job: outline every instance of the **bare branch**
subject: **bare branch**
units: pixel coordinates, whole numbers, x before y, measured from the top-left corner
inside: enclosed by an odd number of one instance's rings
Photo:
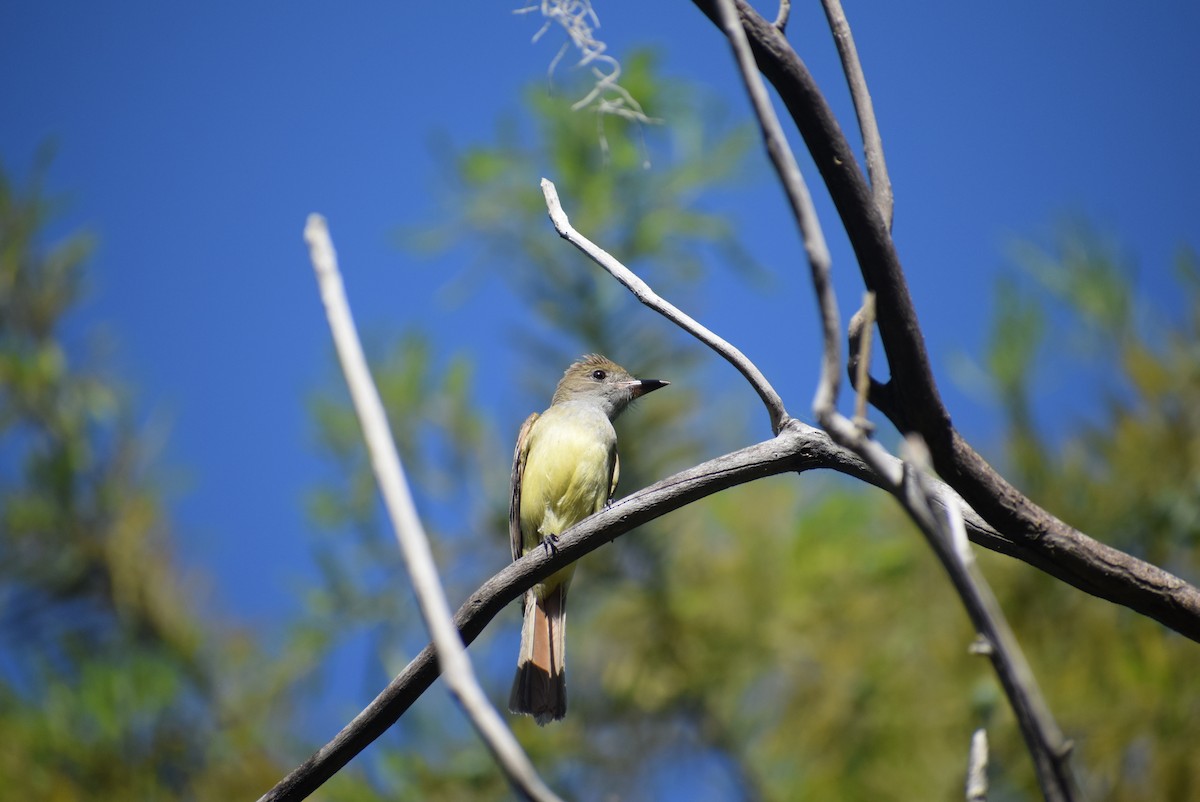
[[[438,649],[439,658],[451,695],[457,700],[517,792],[526,799],[542,802],[557,802],[558,798],[541,780],[533,766],[480,687],[463,644],[453,622],[428,541],[409,490],[381,400],[372,380],[351,315],[335,253],[324,218],[314,213],[308,217],[305,234],[333,338],[368,451],[370,461],[402,553],[423,618]]]
[[[824,333],[822,370],[813,404],[815,417],[837,443],[853,450],[879,473],[895,481],[887,489],[897,498],[923,533],[946,570],[968,614],[980,634],[991,644],[990,659],[1017,717],[1047,799],[1056,802],[1074,798],[1067,762],[1068,751],[1018,647],[983,577],[973,567],[965,532],[956,549],[954,531],[945,518],[935,517],[923,484],[923,471],[914,476],[906,469],[899,478],[882,457],[886,451],[835,409],[840,372],[839,341],[841,334],[827,248],[809,195],[762,82],[732,0],[717,0],[718,18],[733,47],[762,130],[766,146],[787,193],[808,254]],[[947,507],[950,521],[962,523],[952,502]],[[928,453],[921,441],[915,439],[926,458]]]
[[[895,247],[846,138],[811,74],[780,32],[745,3],[737,0],[738,10],[762,74],[773,83],[803,137],[842,220],[867,287],[877,293],[877,323],[891,376],[886,385],[872,381],[870,400],[903,432],[920,431],[930,448],[936,470],[997,529],[1021,544],[1023,554],[1037,554],[1039,567],[1053,565],[1052,574],[1088,591],[1141,613],[1194,640],[1200,641],[1200,590],[1168,572],[1088,537],[1034,504],[996,472],[955,430],[935,384],[920,328]],[[716,0],[692,0],[699,9],[720,26]]]
[[[509,564],[477,589],[456,612],[454,622],[464,643],[470,644],[503,609],[537,582],[613,540],[669,512],[733,486],[768,476],[822,469],[835,471],[881,488],[889,482],[851,452],[835,444],[825,432],[792,419],[778,436],[689,468],[618,501],[561,534],[555,551],[538,549]],[[264,795],[259,802],[292,802],[306,798],[395,723],[435,680],[439,672],[435,646],[427,645],[389,685],[336,736]],[[969,536],[978,544],[1006,554],[1019,545],[1006,540],[965,505],[961,505]],[[887,473],[899,478],[903,467],[898,459],[886,453],[881,456]],[[936,491],[954,493],[931,477]]]
[[[854,424],[869,434],[873,426],[867,417],[866,408],[871,387],[870,364],[872,335],[875,321],[875,296],[873,292],[867,291],[864,295],[863,304],[850,320],[848,337],[856,398]]]
[[[780,0],[780,3],[776,18],[773,24],[782,34],[785,30],[790,17],[791,9],[791,0]]]
[[[791,419],[784,406],[781,398],[758,368],[738,349],[655,293],[647,283],[616,259],[579,232],[571,225],[559,199],[555,185],[548,179],[542,178],[541,185],[550,218],[560,236],[579,249],[633,293],[636,298],[694,336],[732,364],[747,380],[759,395],[767,409],[773,433],[778,434]]]
[[[841,59],[855,109],[863,141],[865,159],[875,203],[886,226],[891,230],[893,218],[894,197],[886,165],[881,137],[867,84],[850,27],[840,0],[821,0]]]
[[[917,499],[926,505],[929,529],[920,524],[932,547],[951,577],[985,646],[978,651],[990,659],[1013,708],[1034,761],[1042,788],[1048,800],[1068,800],[1074,798],[1074,785],[1069,766],[1071,744],[1065,740],[1042,695],[1032,671],[989,585],[975,563],[962,519],[954,499],[942,496],[941,514],[930,506],[935,491],[927,483],[930,468],[929,453],[918,435],[910,435],[906,440],[920,456],[914,460],[917,473],[909,484]]]
[[[891,404],[891,387],[880,383],[870,374],[873,335],[876,321],[875,311],[876,307],[875,292],[868,290],[864,295],[864,304],[851,318],[848,328],[848,348],[847,374],[853,383],[856,394],[856,405],[855,424],[861,426],[875,426],[867,418],[865,404],[870,403],[883,411],[886,417]]]
[[[721,26],[729,40],[745,86],[756,113],[768,155],[777,172],[796,220],[809,263],[814,287],[828,286],[830,279],[830,258],[827,245],[810,194],[763,85],[732,0],[717,0],[717,8]],[[838,309],[834,306],[821,308],[821,318],[824,348],[820,379],[813,408],[830,406],[838,393],[840,370]],[[822,302],[832,294],[818,291],[818,297]]]
[[[949,522],[958,520],[959,508],[953,495],[941,496],[931,476],[895,462],[885,449],[835,410],[821,410],[819,417],[834,442],[848,448],[862,458],[874,474],[884,479],[882,487],[897,499],[923,534],[945,569],[982,641],[978,652],[989,657],[1017,719],[1035,766],[1043,793],[1052,802],[1075,799],[1069,769],[1070,744],[1064,741],[1041,697],[1040,692],[993,595],[969,558],[965,537],[955,535]],[[927,452],[918,438],[918,449]]]
[[[806,144],[846,230],[867,289],[877,292],[877,322],[889,368],[895,375],[902,365],[908,378],[895,389],[903,398],[903,405],[895,404],[886,412],[901,433],[916,428],[924,434],[936,457],[937,447],[923,427],[936,428],[937,422],[950,420],[935,384],[920,328],[890,232],[878,210],[869,185],[857,163],[855,155],[827,101],[809,71],[783,35],[742,0],[734,0],[760,71],[774,84]],[[724,29],[716,0],[692,0],[719,28]]]

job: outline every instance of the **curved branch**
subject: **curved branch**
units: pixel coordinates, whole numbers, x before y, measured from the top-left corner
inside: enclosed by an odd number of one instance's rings
[[[790,17],[791,9],[791,0],[780,0],[780,6],[778,10],[776,18],[773,24],[780,32],[784,32]]]
[[[418,515],[378,391],[372,379],[351,314],[335,252],[325,219],[319,214],[309,214],[304,233],[336,349],[377,482],[398,542],[424,621],[438,650],[448,689],[459,704],[515,790],[525,799],[547,802],[559,802],[559,798],[541,780],[531,762],[480,687],[470,661],[454,627],[426,532]]]
[[[838,394],[840,369],[838,309],[829,290],[831,256],[809,190],[788,143],[754,63],[746,37],[731,0],[717,0],[719,23],[729,41],[748,95],[754,108],[768,155],[780,179],[797,225],[810,267],[811,280],[817,292],[824,347],[820,375],[813,403],[814,408],[823,408],[833,404]]]
[[[755,364],[737,348],[655,293],[649,285],[620,262],[575,229],[563,209],[554,183],[543,177],[540,183],[551,220],[560,236],[579,249],[633,293],[636,298],[694,336],[724,358],[740,372],[757,392],[767,409],[773,433],[778,434],[791,419],[785,408],[781,398]]]
[[[470,644],[502,609],[543,578],[635,528],[698,499],[762,477],[821,469],[832,470],[882,488],[887,480],[869,468],[860,458],[833,443],[826,433],[793,419],[773,438],[708,461],[674,475],[618,501],[562,534],[555,552],[539,549],[512,563],[485,582],[458,610],[453,618],[464,643]],[[361,712],[332,739],[262,797],[259,802],[293,802],[307,797],[394,724],[434,681],[439,671],[434,647],[429,645]],[[969,537],[983,547],[1036,562],[1037,555],[1021,555],[1021,546],[1004,538],[960,501]],[[934,504],[941,504],[941,494],[954,492],[933,478],[935,486]],[[886,454],[887,472],[901,472],[901,461]]]
[[[760,71],[774,85],[800,133],[827,188],[849,238],[867,289],[877,293],[877,323],[890,369],[897,380],[902,373],[906,378],[894,382],[895,406],[913,419],[891,419],[902,434],[917,428],[929,440],[926,429],[949,424],[949,417],[935,385],[923,338],[899,260],[888,229],[848,141],[819,87],[783,34],[742,0],[735,0],[738,13]],[[692,0],[697,7],[721,29],[717,0]]]
[[[814,79],[783,35],[742,0],[737,0],[738,11],[760,71],[775,87],[811,153],[842,220],[867,288],[876,292],[878,329],[891,374],[887,383],[872,382],[871,400],[901,432],[919,431],[930,449],[936,471],[997,530],[1019,543],[1023,554],[1038,555],[1039,567],[1077,587],[1141,613],[1194,640],[1200,641],[1200,590],[1168,572],[1088,537],[1031,502],[988,464],[954,428],[934,380],[923,337],[894,244],[850,146]],[[715,0],[693,0],[694,4],[719,26]]]
[[[923,472],[915,474],[908,466],[898,475],[884,463],[885,449],[867,435],[866,427],[851,422],[837,411],[840,334],[830,260],[811,200],[754,63],[749,46],[731,0],[717,0],[720,20],[733,48],[781,183],[787,192],[808,253],[824,334],[822,369],[813,405],[814,415],[835,442],[853,450],[881,475],[889,476],[888,490],[904,507],[944,567],[979,636],[987,641],[989,658],[1015,714],[1037,772],[1040,786],[1049,801],[1066,802],[1074,798],[1068,761],[1069,751],[1020,649],[981,573],[975,570],[958,506],[951,500],[944,504],[945,516],[935,515]],[[868,291],[863,317],[870,317],[874,295]],[[918,435],[909,437],[920,444],[919,452],[928,465],[928,452]]]

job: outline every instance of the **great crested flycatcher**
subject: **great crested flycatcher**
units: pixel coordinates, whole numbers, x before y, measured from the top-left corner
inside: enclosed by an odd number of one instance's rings
[[[667,381],[635,379],[623,368],[604,357],[589,354],[566,369],[546,412],[530,414],[521,428],[514,455],[511,484],[510,535],[513,560],[544,544],[551,549],[558,535],[604,507],[614,496],[619,473],[615,431],[611,423],[635,398],[667,385]],[[566,711],[565,652],[566,593],[574,571],[573,563],[534,586],[524,595],[524,615],[519,656],[509,704],[511,712],[533,715],[539,725],[563,718]]]

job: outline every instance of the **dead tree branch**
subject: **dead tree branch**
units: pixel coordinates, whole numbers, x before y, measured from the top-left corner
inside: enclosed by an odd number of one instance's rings
[[[823,469],[834,471],[882,488],[888,481],[851,452],[836,445],[825,432],[792,419],[778,436],[689,468],[622,499],[561,535],[555,551],[535,550],[501,570],[478,588],[458,610],[453,619],[464,644],[470,644],[503,608],[543,578],[638,527],[695,501],[734,486],[769,476]],[[434,645],[430,644],[362,711],[330,741],[264,795],[259,802],[292,802],[306,798],[394,724],[434,681],[439,672]],[[1018,545],[1006,540],[960,501],[969,537],[974,542],[1005,554]],[[931,476],[935,488],[934,505],[941,505],[941,495],[954,492]],[[901,471],[900,460],[887,454],[884,458],[888,473]]]
[[[894,201],[893,192],[885,161],[882,140],[868,87],[850,27],[840,0],[821,0],[839,53],[859,124],[863,142],[864,155],[874,200],[882,218],[890,230],[893,219]]]
[[[461,707],[515,790],[522,798],[539,802],[558,802],[558,798],[541,780],[534,767],[480,687],[463,644],[454,625],[425,530],[418,515],[380,397],[372,379],[351,314],[332,242],[323,216],[311,214],[304,231],[332,335],[377,482],[402,553],[424,621],[436,646],[448,689]]]
[[[554,183],[543,177],[541,185],[549,216],[559,235],[575,246],[621,283],[640,301],[694,336],[732,364],[746,379],[759,395],[768,412],[773,433],[778,434],[791,418],[785,408],[781,398],[755,364],[738,349],[702,325],[654,292],[643,280],[620,262],[575,229],[563,209]]]
[[[1200,590],[1162,569],[1094,540],[1041,509],[1000,476],[957,432],[940,397],[898,254],[868,183],[856,163],[853,152],[819,87],[781,32],[741,0],[736,0],[737,10],[759,70],[774,85],[812,155],[848,235],[867,289],[876,292],[878,328],[890,375],[886,382],[872,382],[870,400],[902,433],[919,432],[929,447],[936,472],[996,529],[1021,545],[1023,553],[1039,555],[1039,565],[1054,564],[1054,575],[1097,596],[1128,607],[1192,639],[1200,642]],[[716,0],[693,0],[696,6],[720,26]]]
[[[962,530],[955,503],[949,502],[946,517],[934,516],[920,463],[915,472],[906,463],[898,477],[883,460],[886,451],[866,434],[865,427],[856,425],[837,411],[840,371],[840,328],[837,304],[831,276],[831,261],[813,204],[799,168],[792,155],[752,57],[750,48],[732,0],[718,0],[718,19],[732,47],[762,130],[764,143],[787,194],[808,256],[824,334],[822,367],[812,408],[818,421],[838,444],[851,449],[879,473],[892,479],[887,489],[901,504],[924,535],[949,576],[964,607],[981,638],[986,640],[990,659],[1019,724],[1035,766],[1043,793],[1050,802],[1067,802],[1074,799],[1068,761],[1069,751],[1000,609],[981,574],[974,568],[965,531],[961,534],[959,547],[955,548],[955,535]],[[918,443],[927,463],[927,452],[917,436],[910,436],[910,442]]]

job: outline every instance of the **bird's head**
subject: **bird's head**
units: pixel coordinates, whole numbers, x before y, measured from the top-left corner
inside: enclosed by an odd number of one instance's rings
[[[593,401],[600,404],[610,419],[614,420],[634,399],[667,385],[667,381],[652,379],[636,379],[623,368],[605,357],[594,354],[586,356],[575,362],[567,368],[554,393],[552,404],[578,400]]]

